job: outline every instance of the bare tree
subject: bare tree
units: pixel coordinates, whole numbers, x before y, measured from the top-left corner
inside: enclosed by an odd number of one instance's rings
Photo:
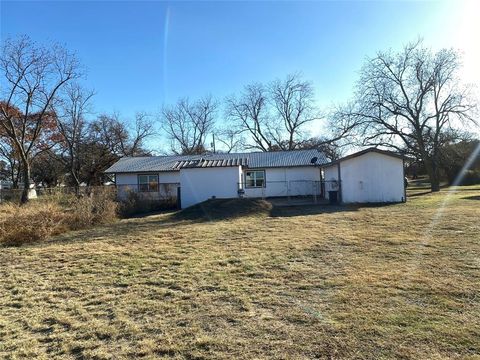
[[[127,156],[135,156],[145,154],[145,150],[144,145],[145,140],[155,134],[154,123],[150,115],[145,112],[137,112],[135,115],[135,119],[134,123],[129,132],[129,142],[122,145],[123,150],[121,151]]]
[[[283,150],[293,150],[303,140],[305,135],[302,131],[307,124],[315,120],[319,120],[320,116],[315,104],[313,85],[309,82],[304,80],[297,74],[292,74],[287,76],[284,80],[276,80],[270,84],[269,91],[271,101],[273,105],[275,118],[281,119],[283,126],[278,126],[272,127],[270,132],[277,146]]]
[[[176,104],[169,107],[165,107],[162,111],[162,126],[171,141],[171,149],[174,153],[181,154],[200,154],[206,152],[206,148],[205,144],[207,136],[214,128],[215,116],[218,104],[212,97],[208,96],[192,103],[186,98],[178,100]]]
[[[371,146],[382,146],[404,151],[422,160],[431,181],[431,191],[438,191],[440,183],[440,154],[443,143],[443,135],[449,131],[467,123],[476,124],[473,115],[476,106],[469,99],[469,87],[462,85],[458,78],[458,71],[460,66],[459,55],[455,50],[443,49],[435,53],[423,46],[421,40],[408,45],[401,52],[380,52],[363,67],[357,89],[355,100],[348,108],[343,110],[341,115],[356,119],[359,124],[361,144]]]
[[[153,134],[153,125],[149,116],[144,113],[137,113],[134,123],[130,126],[127,121],[121,121],[119,114],[108,115],[104,114],[99,116],[97,119],[88,123],[86,139],[80,145],[80,160],[81,166],[80,179],[89,185],[102,184],[103,172],[120,158],[124,156],[149,156],[150,152],[145,149],[145,140]]]
[[[225,127],[217,129],[216,134],[217,134],[216,139],[223,147],[222,151],[227,153],[231,153],[232,151],[236,151],[240,148],[245,144],[245,140],[241,130],[237,128],[233,127]]]
[[[3,171],[5,175],[12,183],[13,188],[17,189],[20,179],[20,172],[21,174],[20,163],[18,153],[10,138],[4,136],[0,136],[0,161],[3,161],[6,165]]]
[[[247,149],[258,149],[263,151],[284,150],[292,150],[303,147],[306,141],[311,145],[315,143],[318,147],[330,145],[337,147],[339,142],[345,145],[355,127],[355,120],[348,117],[330,116],[325,133],[322,137],[309,142],[307,126],[316,120],[321,120],[320,112],[315,103],[313,84],[303,80],[298,74],[288,75],[284,80],[275,80],[267,86],[258,83],[246,86],[239,97],[231,96],[226,101],[226,114],[231,123],[230,131],[238,137],[247,136],[247,142],[241,138],[238,144]]]
[[[89,131],[91,139],[97,139],[99,143],[103,144],[110,152],[119,156],[136,156],[145,155],[146,151],[143,147],[144,141],[154,133],[153,127],[153,123],[148,115],[142,112],[138,112],[135,116],[135,121],[130,127],[127,121],[122,121],[119,114],[108,115],[104,114],[99,116],[97,120],[93,122],[89,125]]]
[[[38,46],[27,37],[22,37],[16,40],[7,39],[4,43],[0,59],[2,94],[3,100],[0,104],[0,125],[6,136],[10,138],[18,151],[22,167],[22,173],[24,188],[21,199],[22,203],[28,202],[28,198],[31,174],[31,162],[34,156],[34,152],[47,126],[51,125],[55,120],[55,114],[53,110],[53,103],[59,90],[68,83],[80,76],[78,63],[75,56],[59,45],[54,45],[49,48]]]
[[[268,95],[265,87],[261,84],[257,83],[246,86],[238,98],[234,96],[227,98],[226,103],[226,111],[227,119],[231,121],[234,127],[239,129],[238,134],[246,133],[252,142],[243,144],[246,149],[258,149],[264,151],[270,151],[274,144],[274,140],[271,135],[271,126],[269,117],[268,100]]]
[[[312,137],[297,144],[297,149],[316,149],[322,152],[328,159],[332,161],[340,159],[343,153],[343,144],[339,144],[336,142],[332,142],[328,139],[319,137]]]
[[[85,140],[86,134],[86,122],[85,115],[89,112],[90,100],[94,95],[94,91],[88,91],[84,89],[77,83],[70,83],[65,89],[65,95],[59,105],[60,114],[57,120],[58,130],[62,139],[60,140],[62,151],[60,158],[69,171],[70,176],[70,180],[77,190],[81,182],[80,179],[81,163],[80,159],[81,155],[80,153],[82,149],[81,145]]]

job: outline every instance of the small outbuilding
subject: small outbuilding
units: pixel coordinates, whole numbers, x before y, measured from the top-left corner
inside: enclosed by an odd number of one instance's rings
[[[402,202],[406,202],[406,196],[404,166],[404,157],[396,153],[375,148],[370,148],[345,157],[324,166],[324,178],[326,182],[326,195],[328,198],[331,194],[338,196],[338,201],[344,203],[379,203]],[[336,190],[337,194],[331,193]]]

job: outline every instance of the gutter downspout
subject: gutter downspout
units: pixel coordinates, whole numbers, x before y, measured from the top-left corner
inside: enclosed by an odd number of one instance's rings
[[[320,177],[320,195],[321,199],[325,199],[325,190],[324,188],[325,186],[323,174],[322,175],[323,168],[319,167]]]

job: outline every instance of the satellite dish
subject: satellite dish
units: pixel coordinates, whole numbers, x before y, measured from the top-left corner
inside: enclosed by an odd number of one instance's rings
[[[318,158],[317,157],[313,157],[310,162],[312,163],[310,164],[315,164],[317,162]]]

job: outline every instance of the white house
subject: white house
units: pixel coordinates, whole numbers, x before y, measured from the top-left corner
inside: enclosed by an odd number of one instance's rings
[[[12,188],[13,186],[13,182],[5,180],[0,180],[0,190],[7,190]]]
[[[319,150],[306,150],[223,154],[141,157],[126,157],[121,159],[105,172],[115,176],[119,197],[125,197],[129,191],[138,192],[151,199],[160,201],[165,198],[180,196],[181,207],[184,208],[204,201],[211,198],[230,198],[245,197],[258,198],[302,196],[316,196],[328,198],[327,191],[337,191],[339,200],[345,203],[354,202],[396,202],[405,201],[402,158],[394,153],[373,149],[369,149],[332,162]]]

